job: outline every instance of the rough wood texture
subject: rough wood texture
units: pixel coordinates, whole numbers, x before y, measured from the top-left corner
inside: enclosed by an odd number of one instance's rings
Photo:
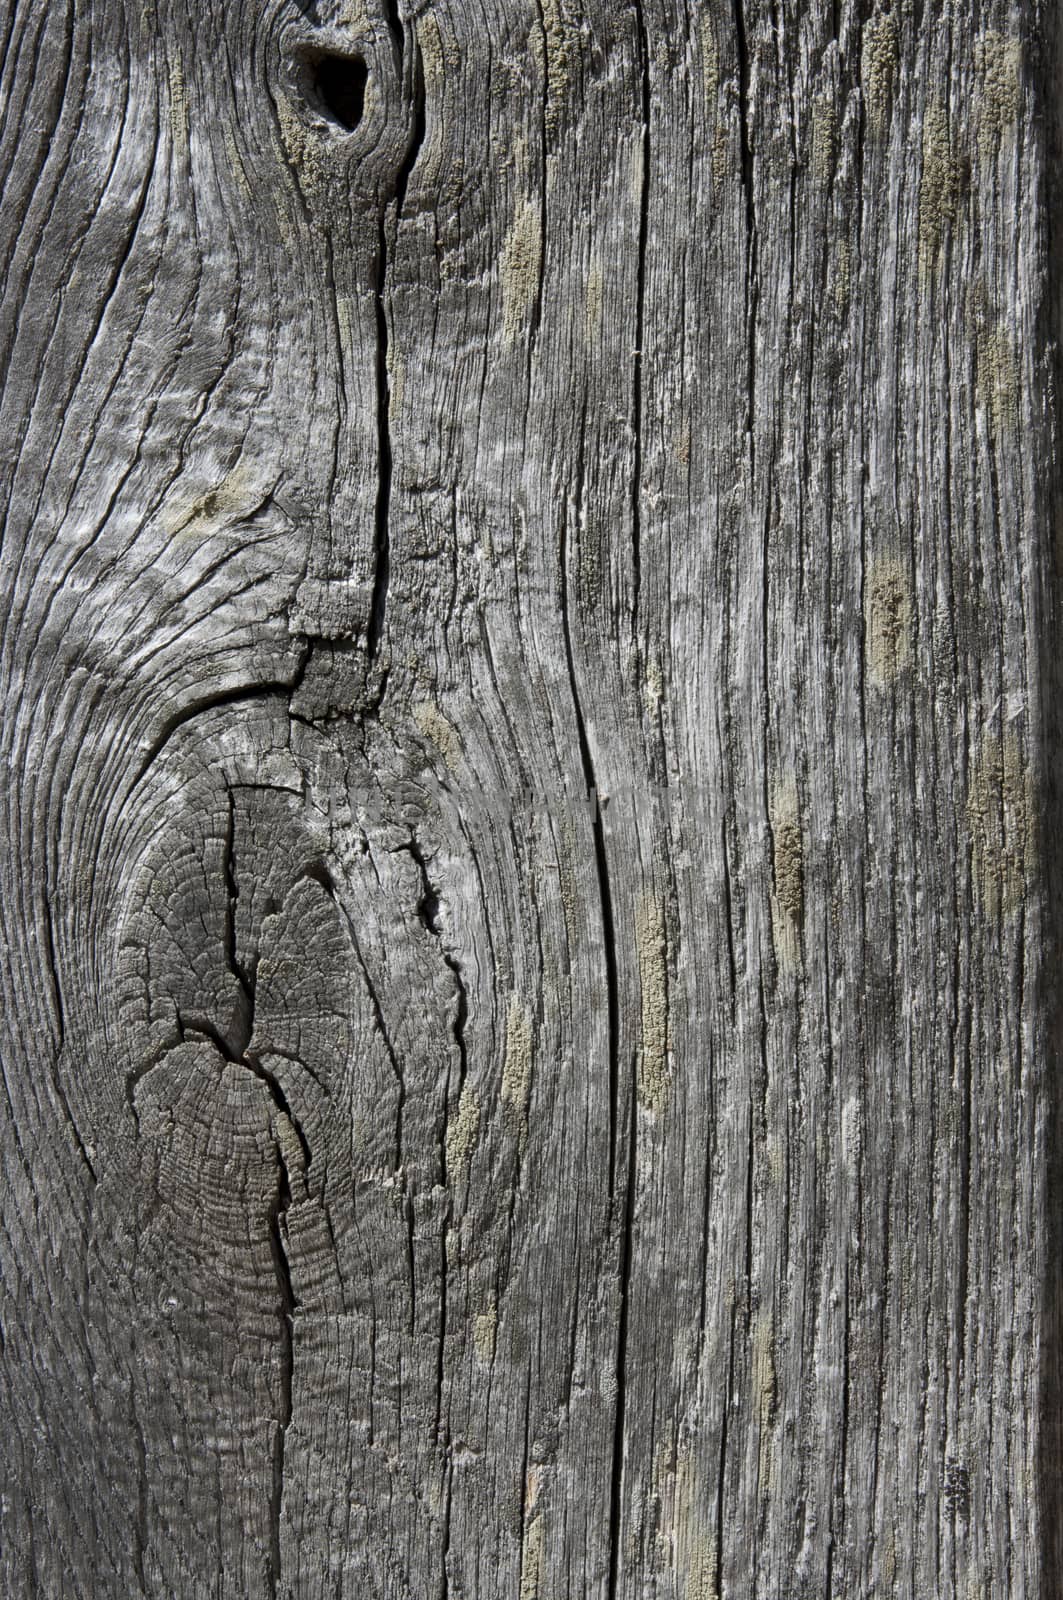
[[[3,1013],[0,1591],[4,1596],[469,1600],[836,1600],[1059,1596],[1062,1195],[1057,957],[1060,657],[1053,562],[1060,503],[1051,411],[1058,377],[1058,9],[1041,1],[426,0],[388,12],[371,0],[9,0],[1,20],[2,350]]]

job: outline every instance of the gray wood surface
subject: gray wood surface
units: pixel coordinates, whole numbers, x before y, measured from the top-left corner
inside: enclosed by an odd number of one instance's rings
[[[1060,274],[1059,7],[1046,0],[415,0],[7,0],[0,17],[2,643],[0,1246],[0,1596],[284,1600],[1024,1600],[1061,1594],[1060,1358],[1063,1195],[1058,979],[1060,654],[1054,531],[1063,525],[1054,440]]]

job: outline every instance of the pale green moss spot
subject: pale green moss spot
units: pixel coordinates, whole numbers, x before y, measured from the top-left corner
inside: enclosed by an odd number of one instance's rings
[[[523,330],[538,295],[542,266],[542,242],[540,209],[532,201],[525,199],[519,205],[504,244],[501,257],[501,274],[503,309],[503,340],[510,345]]]
[[[544,1554],[544,1521],[541,1513],[537,1513],[525,1521],[521,1557],[521,1572],[519,1590],[519,1600],[539,1600]]]
[[[493,1302],[485,1312],[476,1315],[474,1322],[474,1349],[477,1360],[486,1365],[490,1365],[494,1358],[496,1345],[498,1314],[496,1306]]]
[[[1006,331],[998,327],[991,327],[978,334],[976,344],[976,391],[979,402],[985,408],[991,431],[996,438],[1014,427],[1018,418],[1019,382],[1019,363],[1012,339]]]
[[[667,1052],[668,1010],[667,945],[663,905],[654,894],[643,894],[639,899],[636,911],[635,928],[641,987],[641,1030],[642,1040],[638,1073],[638,1092],[640,1103],[648,1110],[659,1112],[665,1104],[669,1083]]]
[[[752,1366],[753,1388],[757,1410],[759,1439],[759,1488],[762,1495],[770,1493],[774,1474],[772,1428],[777,1398],[774,1321],[770,1309],[760,1309],[754,1319],[752,1337]]]
[[[713,136],[710,158],[710,166],[714,184],[718,187],[722,186],[731,168],[731,142],[724,124],[719,121]]]
[[[518,1135],[522,1149],[527,1136],[527,1108],[532,1066],[532,1032],[530,1015],[515,992],[511,997],[508,1011],[501,1091],[504,1115]]]
[[[647,713],[651,718],[657,715],[663,695],[664,683],[661,667],[657,657],[651,655],[646,665],[644,687],[644,700]]]
[[[585,324],[587,343],[593,347],[598,345],[601,332],[604,297],[604,277],[600,262],[595,258],[591,263],[586,280],[586,301]]]
[[[684,1600],[718,1600],[716,1576],[717,1563],[716,1537],[710,1533],[703,1533],[693,1538],[688,1562],[684,1594]]]
[[[456,1116],[448,1123],[445,1143],[448,1180],[452,1184],[461,1184],[467,1175],[472,1155],[478,1138],[480,1121],[480,1106],[478,1096],[467,1080],[460,1095]]]
[[[864,28],[861,51],[861,81],[869,122],[874,133],[881,132],[887,121],[892,101],[894,83],[899,60],[899,32],[896,17],[893,12],[886,12],[872,18]]]
[[[706,106],[710,112],[715,110],[720,82],[720,67],[719,52],[711,10],[707,6],[703,11],[700,19],[699,36],[703,88]]]
[[[328,193],[328,175],[323,162],[321,139],[307,127],[289,104],[284,99],[278,99],[277,110],[282,139],[289,164],[296,175],[305,195],[320,203]]]
[[[837,134],[837,114],[832,96],[822,95],[815,98],[812,109],[811,163],[813,178],[822,185],[830,179],[835,162]]]
[[[835,255],[832,277],[832,288],[834,303],[839,316],[845,316],[850,305],[852,265],[850,244],[847,240],[840,240]]]
[[[160,526],[169,538],[201,540],[250,512],[262,501],[266,483],[261,471],[257,473],[245,463],[238,463],[221,483],[196,495],[178,492],[160,510]]]
[[[865,635],[868,667],[871,680],[879,689],[891,686],[910,663],[913,610],[910,579],[906,565],[893,554],[877,557],[870,565],[865,591]]]
[[[1032,780],[1018,739],[1013,733],[1002,737],[991,735],[985,737],[971,770],[966,809],[967,824],[971,840],[973,877],[977,902],[990,918],[1013,915],[1022,907],[1035,862],[1036,850]]]
[[[996,154],[1005,135],[1017,122],[1021,106],[1021,46],[1019,41],[996,32],[988,32],[975,41],[975,60],[979,83],[978,102],[978,141],[980,154],[988,160]]]
[[[188,99],[181,61],[171,61],[168,73],[170,112],[170,126],[174,157],[181,165],[189,161],[189,134]]]
[[[801,940],[804,906],[804,876],[803,843],[796,778],[789,772],[773,784],[769,800],[769,811],[773,848],[773,888],[771,903],[773,942],[777,960],[782,971],[793,971],[801,965]]]
[[[566,19],[559,0],[540,0],[545,50],[545,63],[547,82],[547,100],[544,120],[548,133],[555,133],[560,122],[562,105],[571,80],[571,61],[574,38],[573,29]]]
[[[961,186],[961,169],[954,150],[949,121],[944,108],[938,103],[927,107],[924,117],[922,140],[922,167],[919,194],[918,225],[919,264],[924,273],[932,270],[936,263],[944,238],[946,226],[957,217]]]
[[[435,704],[428,701],[416,703],[412,708],[412,715],[422,735],[431,742],[440,753],[449,769],[455,770],[459,764],[461,753],[461,746],[455,729]]]
[[[250,206],[254,205],[254,197],[250,181],[231,128],[226,128],[224,139],[230,170],[238,186],[244,204]]]

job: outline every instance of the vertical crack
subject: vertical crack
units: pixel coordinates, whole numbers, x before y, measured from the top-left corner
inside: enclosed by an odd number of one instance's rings
[[[643,355],[650,177],[650,74],[648,41],[642,4],[636,0],[635,13],[640,81],[640,110],[642,129],[642,168],[640,192],[636,298],[636,321],[633,378],[634,447],[632,486],[632,617],[636,620],[639,610],[641,587],[641,511],[643,404]]]
[[[569,606],[568,571],[568,520],[563,512],[559,529],[560,609],[567,671],[584,782],[591,805],[592,824],[607,995],[610,1121],[609,1199],[613,1199],[616,1190],[619,1107],[619,1011],[616,938],[608,862],[601,811],[597,803],[597,785],[575,669]],[[581,432],[578,462],[579,481],[582,485],[585,432]]]
[[[234,1060],[241,1060],[252,1036],[255,999],[254,988],[255,962],[246,970],[239,961],[237,947],[236,913],[239,894],[236,878],[235,852],[236,846],[236,825],[235,798],[232,788],[226,784],[227,818],[223,860],[226,892],[225,937],[226,960],[239,986],[240,998],[238,1011],[233,1021],[234,1037],[228,1042]]]
[[[53,1089],[65,1122],[69,1130],[80,1158],[94,1186],[98,1180],[96,1171],[62,1083],[61,1068],[66,1036],[65,1008],[56,949],[52,895],[46,889],[42,917],[44,933],[43,953],[53,993],[56,1028],[56,1044],[51,1056],[51,1077]]]
[[[608,1048],[610,1139],[608,1194],[614,1204],[620,1187],[619,1161],[620,1119],[619,1000],[616,929],[602,812],[597,802],[597,783],[576,675],[569,605],[567,511],[562,512],[559,530],[559,601],[567,670],[585,787],[590,800],[608,1007]],[[637,1147],[637,1117],[635,1099],[635,1069],[630,1074],[623,1223],[620,1242],[619,1276],[620,1304],[616,1362],[616,1394],[611,1469],[608,1595],[615,1600],[619,1578],[626,1398],[626,1358]],[[585,436],[585,415],[577,458],[576,496],[577,514],[582,496]]]
[[[400,71],[408,71],[406,90],[410,105],[406,147],[389,201],[382,207],[377,244],[374,291],[376,320],[376,396],[378,483],[375,513],[375,565],[367,642],[369,659],[377,660],[384,630],[390,575],[390,524],[393,466],[391,427],[391,386],[389,370],[389,331],[385,295],[389,264],[389,218],[395,233],[403,210],[409,179],[425,138],[425,92],[422,56],[414,41],[409,67],[404,69],[406,27],[393,0],[386,0],[384,11]]]
[[[715,1595],[722,1598],[723,1589],[725,1489],[728,1439],[728,1417],[733,1389],[737,1310],[737,1296],[732,1302],[727,1379],[723,1399],[723,1411],[721,1423],[716,1505],[715,1553]]]
[[[620,1302],[615,1375],[616,1393],[611,1465],[608,1600],[615,1600],[618,1590],[620,1571],[626,1420],[626,1362],[629,1316],[637,1151],[637,1112],[635,1100],[635,1075],[632,1071],[629,1111],[628,1148],[623,1224],[621,1233],[619,1271]]]
[[[745,294],[747,330],[747,431],[749,438],[751,472],[755,471],[755,354],[756,318],[759,295],[758,272],[758,241],[756,221],[754,181],[754,162],[749,132],[750,62],[742,0],[733,0],[733,6],[739,85],[739,113],[742,184],[745,202],[746,241],[747,245]]]
[[[280,1331],[280,1398],[273,1444],[270,1515],[271,1543],[270,1566],[272,1595],[277,1596],[281,1573],[281,1522],[283,1503],[286,1440],[293,1408],[294,1336],[294,1315],[298,1302],[293,1286],[289,1259],[285,1244],[286,1214],[292,1198],[288,1169],[279,1139],[277,1145],[279,1170],[277,1196],[270,1218],[270,1239],[278,1287],[278,1319]],[[278,1105],[283,1106],[285,1098],[279,1092],[275,1095]],[[305,1148],[302,1134],[293,1120],[292,1125]]]
[[[300,1303],[294,1288],[287,1242],[287,1216],[293,1200],[291,1172],[285,1153],[284,1128],[290,1129],[299,1146],[304,1173],[312,1159],[305,1135],[278,1079],[249,1048],[253,1037],[258,953],[253,951],[245,964],[239,956],[237,926],[239,891],[237,856],[237,822],[234,790],[226,783],[227,804],[222,862],[225,891],[224,943],[227,963],[239,986],[240,1002],[227,1036],[208,1016],[186,1016],[176,1009],[178,1037],[198,1036],[211,1042],[226,1061],[244,1068],[265,1086],[273,1109],[270,1125],[278,1162],[276,1193],[268,1217],[269,1241],[277,1288],[279,1391],[272,1448],[272,1468],[269,1511],[270,1525],[269,1583],[271,1596],[278,1596],[281,1577],[281,1535],[286,1441],[293,1411],[294,1317]],[[326,871],[322,868],[327,889],[332,885]],[[312,866],[308,874],[323,881]]]
[[[378,481],[375,515],[375,564],[367,644],[369,659],[376,660],[379,651],[384,625],[390,574],[390,513],[392,470],[392,455],[390,421],[389,335],[384,293],[388,262],[385,213],[381,218],[376,258],[376,280],[374,288],[376,321],[376,397]]]

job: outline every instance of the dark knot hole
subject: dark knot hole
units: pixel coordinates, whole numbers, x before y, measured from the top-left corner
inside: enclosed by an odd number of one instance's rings
[[[311,84],[314,95],[328,116],[347,131],[353,131],[359,124],[363,116],[368,72],[368,65],[362,57],[327,53],[316,57],[309,63]]]

